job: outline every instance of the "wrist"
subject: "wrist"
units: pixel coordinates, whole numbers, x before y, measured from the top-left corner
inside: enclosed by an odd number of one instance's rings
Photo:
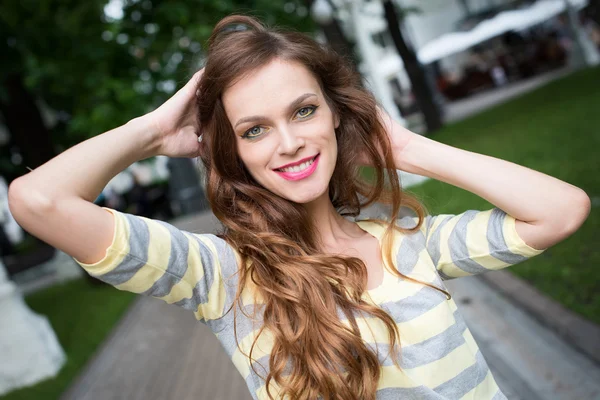
[[[421,146],[428,145],[424,142],[432,140],[418,134],[414,134],[406,141],[400,144],[392,143],[394,158],[394,162],[397,169],[410,173],[417,174],[423,173],[419,166],[420,156],[419,158],[419,153],[423,151]]]
[[[162,136],[158,130],[152,118],[149,114],[148,114],[132,119],[125,124],[139,140],[140,149],[142,149],[143,159],[155,156],[160,155],[161,143]]]
[[[412,167],[410,163],[410,155],[416,153],[412,148],[411,144],[416,145],[415,142],[423,138],[423,136],[413,132],[404,127],[404,126],[390,117],[389,120],[388,134],[390,139],[395,168],[407,172],[413,172],[411,169]]]

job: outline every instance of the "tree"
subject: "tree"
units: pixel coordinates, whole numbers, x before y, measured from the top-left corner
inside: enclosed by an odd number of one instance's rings
[[[425,73],[417,59],[414,51],[405,40],[400,29],[400,23],[410,13],[420,12],[420,9],[413,7],[402,7],[396,8],[395,4],[391,1],[384,1],[384,7],[385,17],[388,24],[388,29],[400,56],[403,60],[407,73],[411,81],[413,90],[417,103],[424,115],[426,124],[429,131],[439,129],[442,125],[440,108],[434,99],[434,94],[426,79]],[[344,55],[350,59],[355,59],[352,55],[353,46],[344,37],[334,16],[330,24],[322,26],[330,45],[339,53]],[[333,11],[333,15],[337,14],[337,9],[335,5],[331,0],[327,0],[327,4],[329,4]],[[305,0],[306,4],[310,7],[315,0]]]
[[[389,31],[398,52],[403,61],[408,76],[411,82],[413,92],[417,103],[423,114],[428,132],[438,130],[442,125],[441,110],[434,98],[433,91],[427,80],[425,72],[417,57],[415,52],[404,38],[400,25],[401,23],[396,6],[392,0],[384,0],[383,3],[385,15]]]
[[[329,22],[318,24],[326,38],[328,46],[351,63],[357,71],[356,63],[357,65],[356,55],[354,51],[354,43],[350,42],[344,34],[337,18],[335,17],[336,7],[331,0],[326,0],[326,4],[330,6],[331,17]],[[315,0],[305,0],[306,7],[310,10],[315,2]]]
[[[0,118],[11,132],[11,144],[0,149],[0,172],[9,180],[26,172],[25,165],[35,168],[59,152],[83,140],[110,129],[150,110],[165,100],[191,76],[203,54],[202,49],[215,23],[221,18],[234,12],[258,15],[270,24],[282,25],[305,31],[313,31],[314,25],[299,0],[124,0],[122,17],[110,19],[104,12],[107,0],[39,0],[35,1],[5,0],[0,3],[0,49],[3,61],[0,65]],[[47,130],[42,121],[40,103],[46,104],[58,122]],[[8,159],[11,147],[18,147],[24,158],[23,165],[14,168]]]
[[[59,152],[61,145],[70,145],[86,136],[77,134],[90,129],[91,123],[77,125],[77,112],[81,110],[90,116],[105,101],[109,100],[105,89],[113,81],[126,77],[129,57],[126,50],[115,44],[102,40],[102,33],[108,24],[102,19],[105,0],[93,0],[82,2],[75,0],[46,0],[35,2],[7,0],[0,4],[0,46],[2,46],[3,62],[0,68],[0,111],[11,136],[11,145],[19,147],[26,166],[37,167]],[[45,126],[41,117],[40,100],[49,105],[59,123],[50,130]],[[21,167],[16,175],[24,173],[25,169]],[[109,121],[112,115],[105,115]]]

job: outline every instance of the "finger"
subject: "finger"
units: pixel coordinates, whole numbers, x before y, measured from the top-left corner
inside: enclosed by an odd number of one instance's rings
[[[190,83],[192,83],[192,86],[196,87],[199,84],[204,73],[204,68],[202,68],[194,74],[192,78],[190,79]]]
[[[190,100],[199,94],[198,93],[197,88],[200,82],[202,76],[204,72],[204,67],[194,74],[190,80],[185,84],[181,91],[185,93],[186,97]]]
[[[204,72],[204,68],[202,68],[194,74],[188,83],[195,87],[199,84],[201,79]]]

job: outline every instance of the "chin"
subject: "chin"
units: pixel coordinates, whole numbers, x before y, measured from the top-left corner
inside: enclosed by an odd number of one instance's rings
[[[305,204],[310,203],[324,196],[328,196],[329,186],[331,175],[320,171],[320,173],[313,177],[317,179],[309,179],[304,182],[287,182],[282,185],[277,185],[276,190],[271,190],[284,199],[300,204]]]
[[[261,185],[270,192],[277,195],[282,198],[295,203],[302,204],[306,204],[315,201],[324,195],[328,195],[329,185],[329,181],[319,179],[311,182],[306,182],[302,184],[294,183],[290,185]]]
[[[292,193],[278,194],[282,197],[290,201],[300,204],[305,204],[310,203],[318,199],[322,196],[328,192],[328,186],[320,190],[308,191],[304,190],[304,191],[299,190]]]

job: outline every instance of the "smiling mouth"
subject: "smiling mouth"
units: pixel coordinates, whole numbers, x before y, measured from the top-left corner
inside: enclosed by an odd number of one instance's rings
[[[275,169],[275,171],[282,172],[295,173],[304,171],[312,165],[319,154],[318,154],[313,157],[313,158],[298,165],[293,166],[284,168]]]

